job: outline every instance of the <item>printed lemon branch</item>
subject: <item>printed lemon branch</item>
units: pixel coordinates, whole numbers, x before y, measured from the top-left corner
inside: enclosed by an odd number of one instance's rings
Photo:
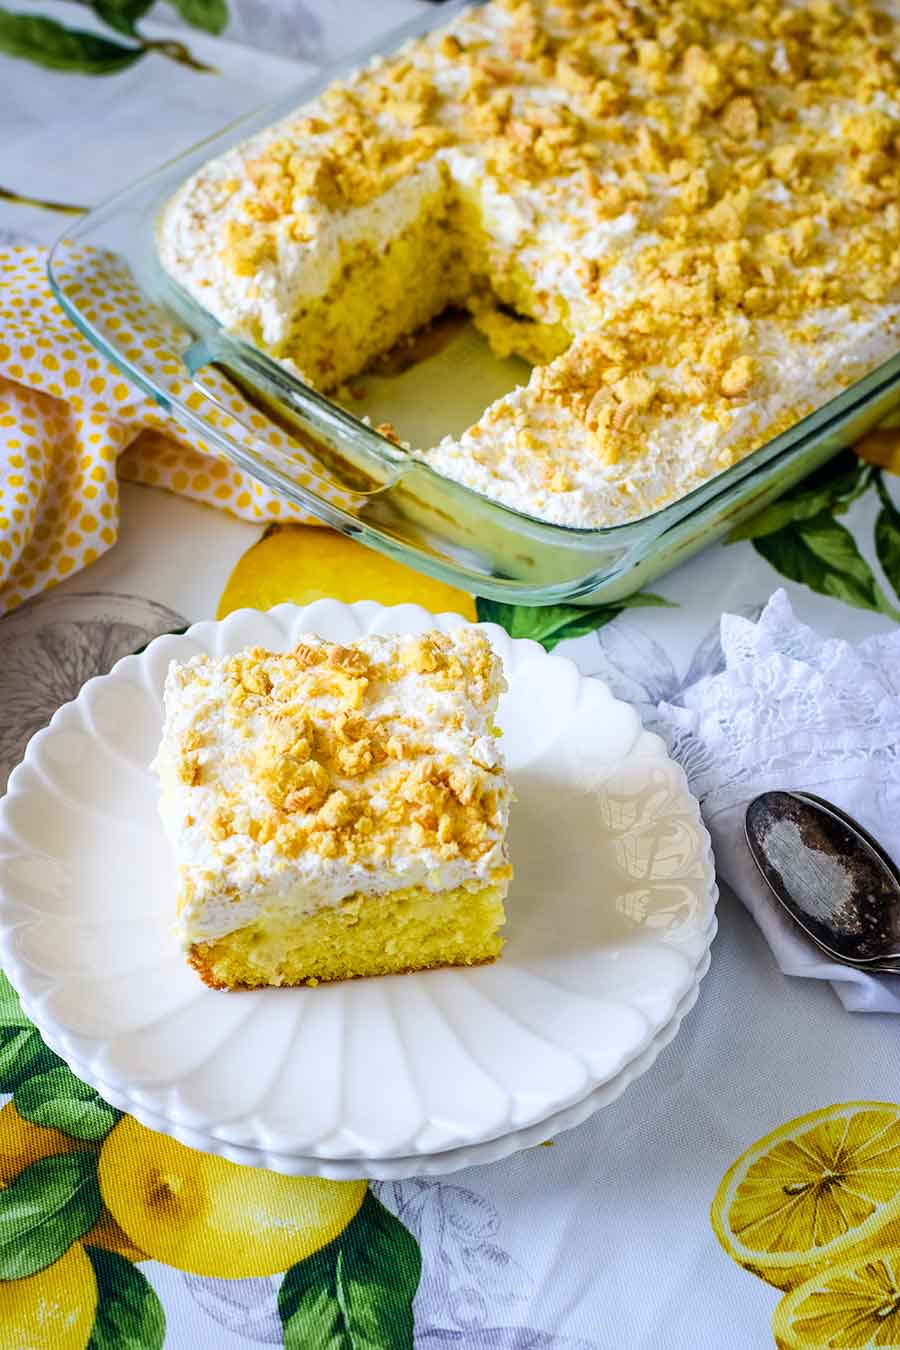
[[[141,38],[141,47],[144,52],[155,51],[171,60],[202,73],[219,74],[217,68],[213,66],[202,62],[193,56],[182,42],[170,39],[164,40],[152,40]]]
[[[144,1277],[132,1267],[134,1259],[145,1259],[105,1208],[100,1192],[98,1167],[100,1148],[121,1116],[49,1051],[24,1013],[15,990],[0,971],[0,1092],[12,1091],[13,1097],[0,1111],[0,1325],[11,1309],[16,1309],[17,1325],[35,1333],[28,1345],[62,1345],[52,1308],[63,1307],[67,1326],[78,1326],[89,1338],[90,1350],[117,1350],[126,1345],[162,1350],[166,1321],[160,1302]]]
[[[120,1117],[120,1113],[104,1101],[96,1091],[76,1078],[66,1066],[62,1065],[42,1074],[36,1074],[17,1087],[13,1095],[13,1102],[20,1115],[35,1124],[60,1130],[74,1138],[99,1143],[105,1138]]]
[[[91,1088],[75,1077],[59,1057],[47,1048],[37,1030],[22,1011],[18,996],[4,974],[0,971],[0,1093],[11,1093],[17,1116],[45,1129],[57,1130],[72,1139],[100,1144],[119,1119],[120,1113],[109,1105]]]
[[[0,185],[0,199],[14,204],[61,213],[76,215],[84,214],[89,208],[83,206],[46,200],[19,193]]]
[[[153,40],[145,38],[136,27],[137,20],[145,16],[152,7],[154,0],[75,0],[95,11],[99,17],[111,27],[137,42],[143,53],[154,51],[178,63],[203,73],[218,73],[216,68],[197,60],[182,42],[174,39]],[[187,21],[214,34],[221,32],[227,22],[227,9],[223,0],[175,0],[175,6]]]
[[[57,1344],[45,1309],[59,1304],[89,1337],[89,1350],[120,1350],[125,1346],[160,1350],[165,1340],[165,1310],[149,1282],[133,1263],[148,1257],[213,1278],[245,1278],[286,1271],[278,1302],[286,1347],[305,1350],[314,1343],[334,1349],[381,1345],[412,1350],[413,1302],[422,1269],[417,1239],[370,1192],[365,1183],[286,1177],[195,1152],[117,1112],[47,1049],[22,1009],[16,992],[0,971],[0,1091],[14,1091],[0,1114],[0,1323],[8,1309],[28,1306],[24,1326],[41,1331],[28,1345]],[[204,1197],[199,1209],[187,1197]]]
[[[46,16],[12,12],[0,7],[0,52],[61,72],[101,75],[122,72],[149,53],[155,52],[175,62],[204,73],[217,73],[215,68],[196,59],[182,42],[176,39],[148,39],[137,29],[137,23],[152,7],[154,0],[74,0],[79,4],[89,7],[103,23],[129,40],[127,45],[95,32],[72,28]],[[215,34],[224,30],[228,16],[225,0],[174,0],[175,6],[189,24]]]

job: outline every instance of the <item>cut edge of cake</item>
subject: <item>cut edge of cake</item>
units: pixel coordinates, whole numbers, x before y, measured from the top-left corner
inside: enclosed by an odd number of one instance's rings
[[[429,969],[490,964],[501,954],[504,940],[499,931],[506,918],[503,903],[507,888],[506,878],[473,892],[464,887],[434,894],[414,887],[375,897],[352,895],[335,906],[324,907],[290,922],[266,925],[263,921],[247,925],[212,942],[192,944],[187,959],[207,985],[216,989],[242,989],[303,984],[308,985]]]

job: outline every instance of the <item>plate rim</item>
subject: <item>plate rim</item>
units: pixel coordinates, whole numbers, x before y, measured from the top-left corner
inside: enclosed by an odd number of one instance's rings
[[[247,1145],[237,1145],[180,1125],[139,1106],[124,1105],[101,1092],[111,1105],[128,1113],[147,1128],[170,1137],[192,1149],[220,1157],[241,1166],[264,1169],[291,1176],[315,1176],[338,1181],[365,1179],[379,1181],[393,1181],[419,1177],[448,1175],[468,1167],[500,1161],[577,1127],[622,1096],[629,1086],[652,1067],[663,1050],[675,1039],[684,1020],[697,1004],[701,982],[710,968],[712,943],[718,930],[716,915],[710,921],[709,943],[694,980],[675,1008],[675,1012],[644,1049],[610,1079],[570,1105],[544,1119],[484,1141],[429,1153],[380,1158],[371,1157],[340,1159],[301,1154],[288,1154]],[[22,1001],[23,1010],[30,1017],[30,1011]],[[80,1077],[76,1065],[68,1065]]]

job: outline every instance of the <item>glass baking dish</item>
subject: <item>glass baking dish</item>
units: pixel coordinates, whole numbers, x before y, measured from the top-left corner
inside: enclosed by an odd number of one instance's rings
[[[592,603],[620,600],[708,544],[762,508],[900,406],[900,353],[832,400],[725,471],[648,516],[606,528],[582,529],[556,525],[518,512],[436,473],[345,409],[310,388],[261,351],[227,331],[164,273],[155,254],[155,225],[161,206],[198,166],[276,120],[373,56],[443,23],[467,6],[452,3],[430,12],[263,109],[230,125],[68,227],[51,252],[48,277],[61,306],[97,349],[181,423],[250,474],[326,524],[414,568],[484,597],[523,604]],[[129,314],[154,333],[153,343],[136,343],[125,319]],[[109,294],[114,271],[120,299],[98,304],[95,297]]]

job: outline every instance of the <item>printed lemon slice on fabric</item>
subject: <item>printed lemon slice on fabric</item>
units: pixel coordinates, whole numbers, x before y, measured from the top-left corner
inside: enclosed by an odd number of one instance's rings
[[[896,1103],[859,1101],[834,1105],[790,1121],[756,1143],[739,1158],[724,1176],[711,1207],[711,1223],[722,1246],[737,1263],[780,1289],[794,1288],[834,1264],[857,1258],[884,1242],[890,1232],[900,1244],[900,1107]]]
[[[125,1117],[118,1124],[103,1143],[99,1166],[100,1190],[108,1209],[135,1246],[154,1259],[191,1273],[222,1278],[244,1278],[278,1273],[318,1251],[342,1233],[361,1206],[367,1187],[365,1182],[340,1182],[311,1177],[290,1177],[261,1169],[239,1166],[218,1157],[194,1151]]]
[[[471,620],[477,619],[473,597],[440,581],[422,575],[328,528],[301,526],[275,526],[240,558],[224,589],[216,614],[219,620],[235,609],[247,607],[265,610],[284,601],[302,605],[327,596],[347,603],[367,599],[389,605],[411,602],[437,613],[447,611],[458,613]]]
[[[783,1298],[773,1314],[773,1333],[779,1350],[830,1350],[834,1347],[850,1350],[872,1347],[884,1350],[900,1347],[900,1237],[899,1233],[888,1248],[833,1267],[803,1284]]]

